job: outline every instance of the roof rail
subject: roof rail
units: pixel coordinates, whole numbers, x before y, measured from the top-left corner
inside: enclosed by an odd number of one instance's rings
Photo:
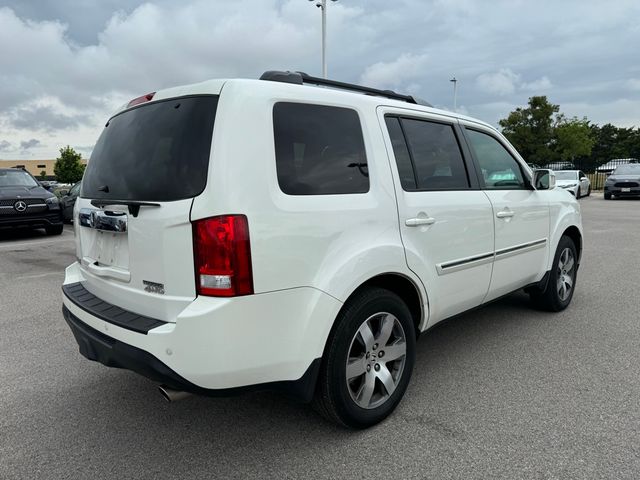
[[[368,95],[379,96],[425,106],[432,107],[433,105],[421,99],[408,95],[400,94],[390,90],[382,90],[364,86],[317,77],[314,77],[303,72],[279,71],[266,71],[261,75],[260,80],[264,80],[302,85],[305,84],[311,84],[364,93]]]

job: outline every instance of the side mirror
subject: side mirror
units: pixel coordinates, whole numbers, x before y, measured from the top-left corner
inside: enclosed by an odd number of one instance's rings
[[[555,174],[553,170],[547,169],[537,169],[533,171],[534,175],[534,185],[536,190],[550,190],[555,188],[556,184],[556,178]]]

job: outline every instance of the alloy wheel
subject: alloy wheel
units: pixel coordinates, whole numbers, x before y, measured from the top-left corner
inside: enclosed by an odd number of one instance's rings
[[[558,295],[561,301],[566,301],[569,297],[573,288],[575,261],[573,251],[569,248],[564,248],[561,253],[559,258],[557,272],[558,281],[557,282],[557,287]]]
[[[360,408],[371,409],[378,407],[384,403],[391,397],[402,377],[406,359],[406,339],[404,330],[398,318],[388,312],[380,312],[369,317],[361,325],[352,339],[346,363],[346,382],[351,397]]]

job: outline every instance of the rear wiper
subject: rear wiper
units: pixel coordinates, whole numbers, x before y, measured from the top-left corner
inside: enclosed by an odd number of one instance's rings
[[[91,204],[97,207],[101,207],[117,205],[123,205],[128,207],[128,211],[134,218],[137,217],[140,209],[140,207],[160,207],[162,204],[148,202],[129,200],[106,200],[94,199],[96,200],[91,200]]]

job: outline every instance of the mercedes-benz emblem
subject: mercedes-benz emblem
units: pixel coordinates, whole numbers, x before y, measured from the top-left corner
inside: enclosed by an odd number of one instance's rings
[[[14,203],[14,209],[18,212],[23,212],[27,209],[27,205],[23,200],[19,200]]]

